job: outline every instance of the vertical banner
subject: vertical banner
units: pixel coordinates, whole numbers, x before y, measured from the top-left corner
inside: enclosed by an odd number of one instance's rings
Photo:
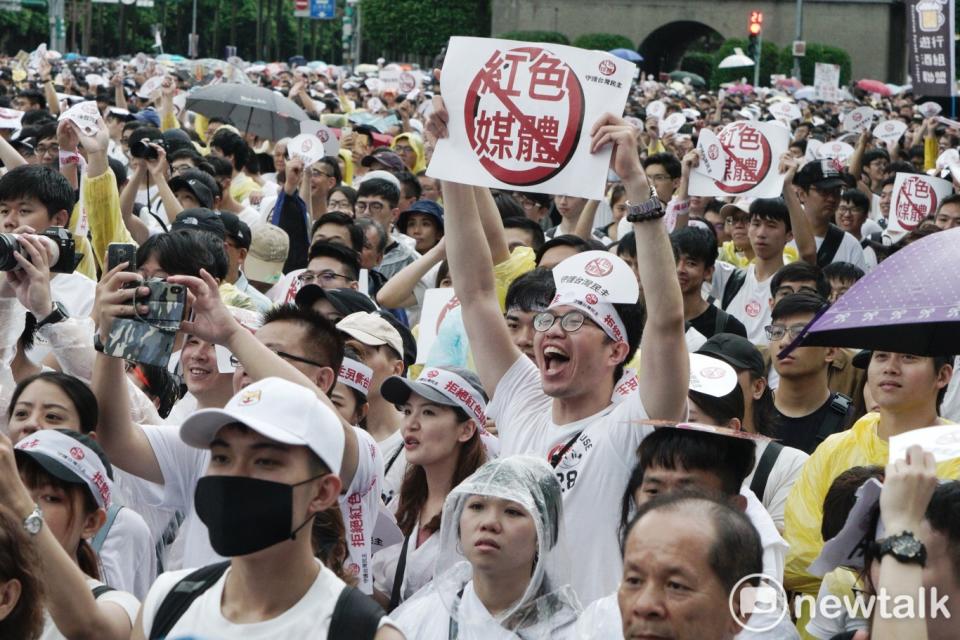
[[[954,17],[955,13],[954,0],[909,0],[907,4],[908,22],[909,73],[911,78],[915,95],[940,96],[954,96],[955,89]]]

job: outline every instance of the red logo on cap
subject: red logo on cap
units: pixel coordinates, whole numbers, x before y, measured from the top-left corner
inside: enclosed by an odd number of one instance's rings
[[[82,449],[78,447],[72,447],[69,452],[71,456],[78,461],[84,459],[85,455]]]
[[[429,378],[434,378],[439,375],[439,371],[435,369],[432,369],[427,372],[426,377]]]
[[[598,297],[594,294],[590,293],[585,296],[585,300],[588,304],[593,305],[597,304],[598,300]]]
[[[602,277],[611,273],[613,269],[613,262],[606,258],[596,258],[587,263],[585,267],[585,272],[589,275],[596,277]]]
[[[304,139],[302,143],[302,151],[309,151],[312,147],[312,141],[308,139]]]
[[[599,64],[599,69],[600,73],[606,76],[610,76],[616,72],[616,65],[612,61],[604,59]]]

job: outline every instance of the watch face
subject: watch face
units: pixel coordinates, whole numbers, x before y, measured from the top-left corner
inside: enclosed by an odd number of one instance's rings
[[[911,556],[915,555],[919,552],[921,545],[919,541],[912,537],[905,536],[901,536],[892,541],[891,549],[896,554],[904,556]]]

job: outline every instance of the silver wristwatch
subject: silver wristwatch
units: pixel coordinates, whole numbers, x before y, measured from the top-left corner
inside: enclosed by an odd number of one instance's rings
[[[43,525],[43,521],[42,512],[39,506],[35,505],[33,512],[24,519],[23,526],[27,533],[33,536],[37,535],[40,531]]]

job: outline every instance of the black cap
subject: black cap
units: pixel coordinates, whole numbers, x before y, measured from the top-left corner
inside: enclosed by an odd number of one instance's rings
[[[179,175],[175,176],[168,181],[168,185],[171,191],[186,190],[194,195],[201,207],[208,209],[212,208],[214,204],[214,196],[220,194],[212,177],[208,174],[198,169],[191,169],[185,171]]]
[[[249,249],[252,240],[250,228],[235,214],[222,210],[219,214],[225,229],[225,239],[231,239],[237,244],[238,248],[245,249]]]
[[[744,337],[729,333],[717,333],[706,341],[695,353],[714,357],[723,361],[738,370],[748,370],[757,377],[766,377],[766,370],[763,358],[756,346]]]
[[[349,288],[325,289],[317,285],[311,284],[301,288],[296,295],[295,302],[298,307],[305,308],[312,307],[315,302],[322,299],[327,299],[337,312],[345,317],[356,312],[363,312],[372,313],[377,311],[378,307],[369,297],[354,289]]]
[[[416,363],[417,357],[417,341],[408,327],[387,310],[381,309],[377,313],[391,324],[397,330],[401,337],[404,349],[403,360],[406,367],[409,367]]]
[[[793,184],[805,188],[813,186],[819,189],[829,189],[846,186],[846,183],[834,160],[829,158],[825,158],[808,162],[794,175]]]
[[[171,226],[171,231],[181,230],[198,231],[204,231],[212,233],[221,239],[224,239],[226,235],[226,229],[224,223],[219,214],[206,208],[191,208],[186,209],[179,213]]]

